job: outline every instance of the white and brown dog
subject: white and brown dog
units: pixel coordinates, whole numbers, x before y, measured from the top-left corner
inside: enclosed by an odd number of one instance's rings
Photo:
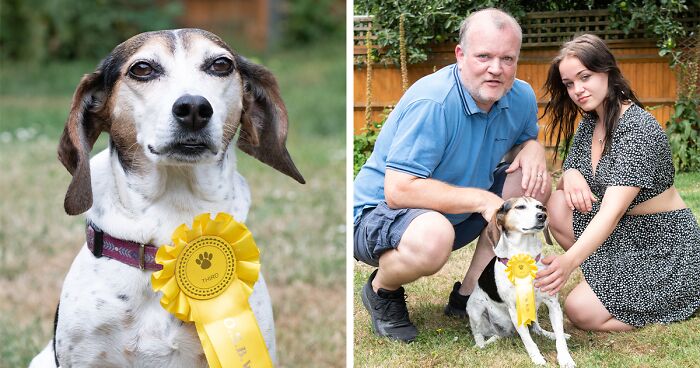
[[[250,192],[245,180],[236,170],[234,135],[240,130],[237,147],[300,182],[305,183],[286,150],[287,114],[274,77],[268,70],[239,56],[216,35],[196,28],[138,34],[119,45],[101,62],[96,71],[83,77],[76,90],[58,151],[59,159],[73,176],[65,198],[65,211],[72,216],[87,211],[87,242],[75,259],[65,279],[56,316],[54,340],[31,362],[33,367],[206,367],[207,363],[194,326],[179,321],[159,305],[161,295],[151,290],[151,272],[159,267],[152,259],[158,245],[170,244],[173,231],[179,224],[190,223],[196,214],[228,212],[239,222],[245,222],[250,203]],[[273,315],[267,287],[261,274],[249,301],[271,356],[276,361]],[[109,147],[89,160],[89,152],[102,131],[110,133]]]
[[[481,275],[473,292],[468,300],[466,309],[468,314],[472,333],[477,347],[482,348],[502,337],[512,335],[514,331],[518,332],[532,361],[536,364],[542,365],[546,363],[537,346],[532,339],[526,325],[519,326],[516,311],[516,296],[514,286],[508,278],[505,271],[509,259],[517,254],[525,253],[535,259],[538,269],[545,267],[540,261],[543,245],[536,234],[545,229],[547,220],[546,209],[539,201],[528,197],[507,199],[487,227],[487,235],[493,242],[496,257],[489,263]],[[550,295],[535,288],[535,311],[543,302],[548,306],[553,333],[543,330],[536,320],[532,323],[532,331],[556,341],[557,357],[560,367],[576,367],[565,342],[568,337],[563,331],[563,314],[558,301],[558,294]]]

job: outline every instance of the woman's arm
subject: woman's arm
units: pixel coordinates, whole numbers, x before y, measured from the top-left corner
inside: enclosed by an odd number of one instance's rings
[[[594,217],[579,238],[566,253],[558,256],[549,256],[541,261],[549,267],[538,272],[535,286],[544,291],[548,291],[552,294],[558,292],[568,279],[572,271],[577,267],[601,245],[612,233],[632,201],[639,192],[640,188],[632,187],[615,186],[607,188],[599,211]]]

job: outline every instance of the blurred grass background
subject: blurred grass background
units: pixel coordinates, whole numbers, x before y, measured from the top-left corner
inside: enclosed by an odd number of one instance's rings
[[[322,1],[310,10],[300,6],[310,2],[302,1],[287,6],[287,14],[296,13],[281,24],[288,29],[301,28],[271,46],[262,49],[240,42],[235,36],[220,35],[235,49],[244,50],[244,55],[269,68],[276,76],[289,113],[290,126],[287,146],[295,162],[308,182],[303,186],[239,151],[239,171],[248,179],[253,199],[247,223],[261,249],[263,271],[271,291],[276,322],[280,367],[337,367],[345,365],[345,79],[344,1]],[[63,212],[63,197],[71,177],[56,158],[56,148],[69,108],[72,94],[81,76],[92,71],[103,56],[120,41],[108,44],[111,36],[98,46],[106,52],[97,56],[85,51],[53,55],[51,46],[33,38],[23,46],[18,39],[8,40],[8,30],[21,14],[7,11],[13,7],[40,7],[50,2],[2,0],[0,4],[0,144],[0,367],[23,367],[51,339],[53,315],[65,274],[84,241],[84,216],[70,217]],[[146,30],[152,24],[168,28],[178,27],[184,8],[167,4],[167,11],[149,14],[168,18],[155,20],[141,19],[130,29]],[[337,17],[337,22],[314,27],[313,17]],[[107,138],[103,133],[93,152],[106,147]],[[132,1],[135,12],[142,11],[145,1]],[[304,24],[304,11],[310,12],[307,29],[292,24]],[[111,4],[98,1],[93,8],[102,11]],[[95,28],[89,36],[100,40],[100,29]],[[19,43],[14,54],[10,52],[12,42]],[[33,31],[56,35],[56,30]],[[21,34],[21,26],[9,36]],[[62,43],[70,46],[70,38]],[[45,19],[42,24],[53,24]]]

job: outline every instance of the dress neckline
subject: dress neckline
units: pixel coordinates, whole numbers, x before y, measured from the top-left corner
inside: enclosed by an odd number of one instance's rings
[[[590,129],[588,136],[588,145],[587,143],[588,152],[589,166],[592,178],[595,179],[597,176],[597,170],[599,166],[601,161],[606,155],[602,152],[596,163],[595,168],[593,165],[592,153],[593,143],[593,134],[595,129],[596,121],[592,118],[591,114],[586,114],[583,120],[588,120]],[[616,129],[613,133],[608,139],[613,139],[613,137],[620,125],[623,120],[623,118],[627,113],[629,111],[638,106],[633,102],[631,102],[629,107],[619,115],[618,119]]]

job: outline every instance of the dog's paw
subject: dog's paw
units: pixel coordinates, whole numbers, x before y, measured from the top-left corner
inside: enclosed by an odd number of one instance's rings
[[[569,340],[571,336],[570,334],[564,333],[564,336],[566,340]]]
[[[577,366],[568,352],[567,352],[563,354],[558,354],[558,358],[557,356],[558,362],[560,367],[565,368],[573,368]]]
[[[540,354],[537,356],[531,356],[531,359],[534,364],[538,365],[542,365],[546,366],[547,365],[546,361],[542,355]]]
[[[203,269],[207,269],[212,266],[211,265],[211,261],[213,258],[213,254],[209,253],[205,251],[205,252],[199,254],[198,259],[196,259],[196,263]]]

